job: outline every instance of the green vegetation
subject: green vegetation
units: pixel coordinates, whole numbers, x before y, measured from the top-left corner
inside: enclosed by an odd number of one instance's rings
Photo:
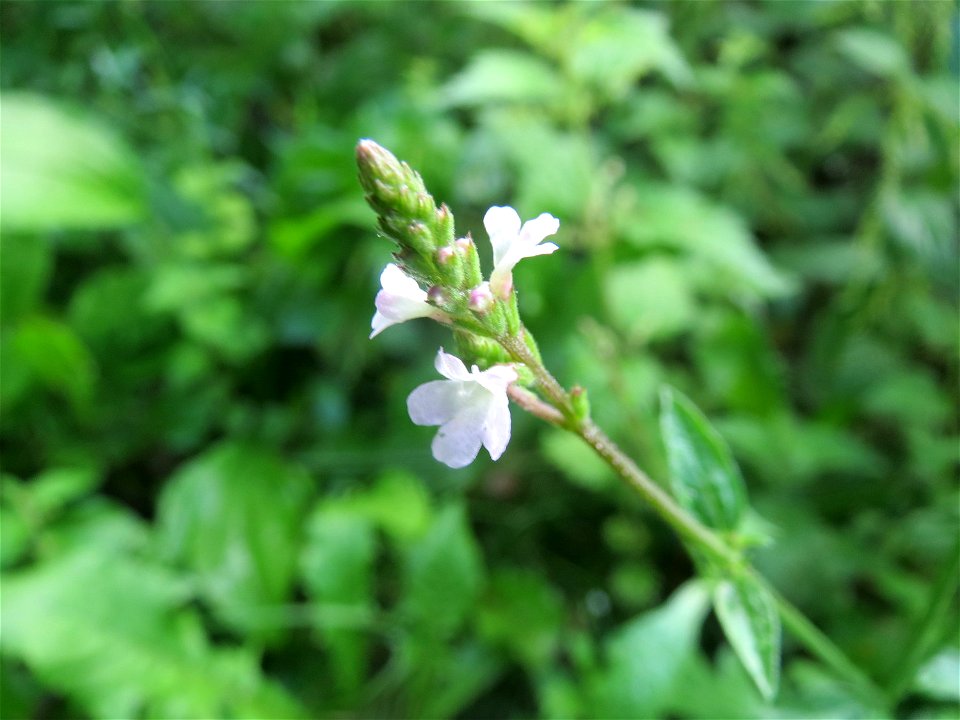
[[[0,715],[4,718],[505,718],[955,718],[960,707],[957,581],[960,492],[958,205],[960,134],[958,7],[955,2],[522,3],[518,2],[7,2],[0,5],[0,452]],[[481,218],[492,204],[560,217],[559,252],[515,268],[521,315],[560,382],[589,388],[589,415],[690,514],[744,548],[773,591],[756,594],[751,574],[705,582],[710,563],[689,560],[680,538],[579,439],[512,406],[513,436],[504,456],[452,471],[431,457],[433,430],[408,420],[407,394],[436,376],[430,363],[450,332],[426,319],[407,322],[368,340],[378,275],[392,257],[356,177],[355,144],[372,137],[418,169],[431,193],[455,212],[458,235],[471,230],[486,269],[491,255]],[[775,602],[783,614],[782,670],[776,664]]]

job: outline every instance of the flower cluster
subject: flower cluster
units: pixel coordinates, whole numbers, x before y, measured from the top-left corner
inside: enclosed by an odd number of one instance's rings
[[[418,174],[373,141],[363,139],[356,148],[361,183],[367,192],[367,201],[378,213],[381,233],[397,242],[396,263],[387,264],[380,277],[381,288],[375,299],[376,310],[371,322],[371,339],[390,326],[425,316],[453,327],[462,350],[474,353],[491,340],[521,332],[511,273],[520,260],[557,251],[557,244],[543,241],[558,231],[560,220],[546,213],[524,223],[514,208],[494,206],[487,211],[483,221],[493,249],[494,267],[488,281],[482,278],[477,250],[470,236],[454,239],[452,214],[444,204],[438,209]],[[490,367],[482,372],[476,363],[469,372],[461,359],[440,349],[435,368],[447,379],[430,382],[415,389],[408,398],[408,411],[415,424],[441,426],[432,443],[433,457],[453,468],[466,467],[484,446],[493,460],[499,459],[508,444],[511,426],[507,390],[519,378],[515,367],[488,353],[483,358]]]

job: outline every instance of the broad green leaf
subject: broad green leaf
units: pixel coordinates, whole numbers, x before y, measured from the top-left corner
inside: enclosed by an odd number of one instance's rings
[[[359,513],[378,525],[389,537],[401,543],[409,542],[423,536],[430,526],[433,513],[429,496],[423,484],[413,475],[400,471],[386,471],[370,490],[357,498],[351,505]]]
[[[666,603],[619,628],[606,642],[606,666],[588,679],[587,691],[591,717],[636,718],[659,717],[671,704],[673,696],[682,689],[676,685],[683,668],[696,651],[699,630],[707,610],[709,598],[705,587],[698,582],[690,582],[674,593]]]
[[[0,180],[3,190],[0,206],[0,226],[5,230],[34,230],[102,228],[129,224],[145,217],[146,201],[144,176],[135,155],[110,128],[85,114],[68,109],[45,97],[23,93],[4,93],[0,99],[3,110],[0,122]]]
[[[713,590],[713,606],[725,634],[740,660],[763,697],[769,701],[776,695],[779,683],[781,639],[780,617],[773,599],[765,588],[752,578],[740,577],[719,581]]]
[[[52,255],[49,244],[41,238],[13,234],[0,238],[0,325],[7,325],[35,310],[43,296],[52,267]]]
[[[727,207],[716,204],[690,188],[654,183],[641,183],[632,187],[631,202],[613,216],[619,232],[626,240],[644,250],[661,247],[680,251],[705,266],[699,281],[710,291],[740,296],[775,296],[785,294],[793,288],[792,281],[773,266],[758,248],[744,219]]]
[[[301,573],[310,598],[315,604],[317,630],[332,656],[332,668],[339,690],[351,699],[359,689],[365,676],[369,640],[362,626],[374,612],[373,583],[373,564],[376,548],[376,539],[373,527],[364,517],[322,502],[308,520],[306,542],[300,560]],[[331,618],[325,609],[326,604],[336,611]]]
[[[901,76],[908,72],[910,62],[907,52],[898,40],[883,32],[865,27],[856,27],[837,32],[834,38],[837,48],[848,58],[865,70],[878,76],[888,78]]]
[[[738,467],[724,440],[704,416],[687,397],[666,386],[661,394],[661,429],[669,463],[671,487],[678,502],[709,527],[719,530],[732,531],[736,529],[747,507],[746,489]]]
[[[42,516],[51,515],[67,504],[88,494],[95,488],[100,479],[99,474],[91,468],[51,468],[33,478],[27,486],[29,492],[32,509]]]
[[[604,10],[588,20],[579,28],[570,52],[570,67],[577,76],[602,89],[612,97],[620,97],[629,91],[637,80],[651,71],[659,71],[676,84],[683,85],[689,84],[692,78],[690,69],[668,31],[667,19],[662,13],[607,5]]]
[[[86,347],[70,327],[56,320],[35,315],[20,322],[13,335],[11,352],[4,355],[4,362],[22,366],[26,373],[50,389],[61,392],[72,400],[75,405],[81,405],[90,398],[96,375],[94,360]]]
[[[493,572],[477,615],[477,624],[480,635],[486,640],[505,646],[511,653],[527,666],[533,668],[543,667],[550,662],[557,648],[563,615],[563,606],[558,593],[539,574],[517,568],[503,568]]]
[[[432,527],[423,538],[410,545],[406,552],[404,568],[405,593],[402,604],[402,612],[413,621],[424,635],[441,638],[450,636],[462,625],[476,601],[483,575],[480,552],[469,526],[464,509],[453,504],[445,508],[437,515]]]
[[[465,69],[446,84],[439,93],[445,104],[453,106],[485,105],[499,103],[514,103],[533,105],[556,102],[563,95],[564,87],[561,77],[547,64],[534,55],[523,52],[499,49],[480,51]]]
[[[167,555],[178,560],[195,572],[200,591],[225,621],[236,627],[255,634],[267,632],[261,617],[273,606],[286,601],[292,589],[306,501],[310,492],[310,480],[303,470],[284,461],[271,452],[257,447],[227,442],[210,450],[183,467],[169,480],[160,497],[158,517],[161,546]]]
[[[674,260],[665,257],[622,264],[613,267],[609,273],[603,287],[607,308],[614,323],[630,337],[639,340],[658,340],[674,336],[690,327],[695,317],[696,305],[691,285],[681,265]]]
[[[195,613],[181,608],[187,597],[188,584],[153,564],[115,555],[108,548],[92,547],[38,567],[4,576],[2,631],[4,654],[24,661],[45,685],[70,697],[94,717],[112,718],[137,716],[198,718],[225,717],[289,718],[302,715],[294,703],[261,675],[254,657],[241,650],[213,650]]]

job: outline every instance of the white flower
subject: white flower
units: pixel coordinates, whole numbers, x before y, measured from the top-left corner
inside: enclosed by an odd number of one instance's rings
[[[487,212],[483,220],[493,248],[495,266],[490,278],[490,285],[493,292],[505,300],[512,289],[512,269],[521,259],[538,255],[550,254],[558,249],[557,245],[551,242],[540,244],[546,237],[555,234],[559,227],[559,220],[551,215],[544,213],[522,225],[519,215],[513,208],[493,206]]]
[[[507,394],[507,387],[518,378],[513,367],[498,365],[481,372],[475,364],[469,372],[460,359],[445,352],[440,348],[435,363],[436,370],[447,379],[429,382],[415,389],[409,396],[407,402],[409,414],[413,422],[419,425],[440,425],[439,430],[431,445],[434,458],[452,468],[465,467],[475,459],[482,444],[486,447],[492,459],[497,460],[505,450],[510,438],[511,422]]]
[[[372,338],[388,327],[412,319],[424,317],[433,317],[439,319],[445,315],[427,302],[428,296],[420,287],[415,280],[406,275],[398,266],[391,263],[386,266],[381,275],[380,280],[382,288],[375,298],[376,311],[371,321],[372,332],[369,337]]]

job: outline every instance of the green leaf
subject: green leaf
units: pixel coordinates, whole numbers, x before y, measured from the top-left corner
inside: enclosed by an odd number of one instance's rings
[[[836,33],[834,40],[841,53],[868,72],[886,78],[901,76],[910,70],[910,61],[906,51],[898,40],[882,32],[865,27],[855,27]]]
[[[539,574],[517,568],[502,568],[492,573],[489,586],[481,604],[477,617],[478,630],[482,637],[491,642],[503,645],[516,657],[527,666],[534,668],[546,666],[551,660],[556,650],[563,617],[563,605],[557,592]]]
[[[445,104],[453,106],[485,105],[498,102],[532,104],[552,103],[562,96],[564,88],[561,78],[552,68],[534,55],[523,52],[496,49],[479,52],[467,67],[446,84],[439,93]]]
[[[763,697],[770,701],[776,694],[779,682],[781,638],[780,617],[774,601],[769,592],[754,579],[747,577],[719,581],[713,590],[713,603],[715,611],[726,636],[740,660]]]
[[[32,317],[22,321],[17,327],[12,340],[11,354],[4,357],[7,363],[20,364],[28,374],[50,389],[61,392],[77,405],[81,405],[90,398],[95,379],[94,360],[86,347],[70,327],[56,320],[42,317]]]
[[[605,10],[587,21],[579,28],[574,45],[571,49],[570,66],[575,75],[601,88],[614,97],[624,96],[642,76],[657,69],[677,85],[688,85],[692,79],[691,71],[669,33],[667,18],[659,12],[607,6]]]
[[[716,204],[690,188],[654,183],[634,184],[630,201],[615,217],[618,232],[629,242],[644,250],[662,247],[683,253],[703,266],[701,285],[715,293],[761,297],[783,295],[793,288],[792,281],[773,266],[758,247],[744,219],[727,207]]]
[[[38,567],[4,577],[2,628],[4,654],[23,660],[46,686],[69,696],[94,717],[236,717],[289,718],[303,715],[288,697],[261,676],[254,657],[241,650],[213,650],[194,612],[178,609],[187,598],[187,584],[156,565],[114,555],[108,548],[92,547]]]
[[[606,643],[607,664],[603,669],[588,679],[587,691],[590,701],[591,717],[628,718],[659,717],[671,703],[683,668],[696,651],[698,634],[708,606],[708,597],[705,587],[698,582],[691,582],[676,591],[666,603],[619,628]]]
[[[225,621],[237,628],[256,634],[264,630],[260,614],[288,599],[294,578],[305,505],[311,486],[309,477],[299,467],[286,463],[270,451],[251,446],[227,443],[208,451],[179,470],[166,485],[159,500],[159,527],[161,548],[170,556],[179,560],[196,573],[201,592]]]
[[[746,489],[738,467],[723,439],[699,410],[687,397],[666,386],[661,393],[661,428],[667,453],[672,491],[679,503],[706,525],[717,530],[732,531],[737,528],[747,507]]]
[[[40,238],[16,235],[9,235],[0,239],[0,324],[7,325],[36,309],[44,294],[52,265],[52,254],[48,243]]]
[[[361,626],[369,620],[374,610],[373,587],[373,564],[376,548],[375,531],[366,519],[327,502],[318,506],[308,522],[306,543],[301,558],[301,572],[309,595],[315,604],[317,630],[332,655],[332,668],[339,690],[351,700],[360,688],[366,673],[368,639]],[[334,613],[328,613],[324,605],[330,605]],[[361,625],[359,630],[350,624]]]
[[[692,324],[696,310],[696,304],[691,289],[691,285],[680,264],[669,258],[655,258],[650,260],[633,262],[615,266],[609,273],[603,288],[608,311],[615,324],[632,338],[640,340],[656,340],[673,336],[688,328]]]
[[[463,624],[477,597],[482,579],[481,554],[471,531],[463,508],[455,505],[442,510],[427,534],[408,548],[404,569],[405,593],[402,605],[402,612],[413,621],[423,634],[435,637],[449,637]]]
[[[85,114],[69,110],[42,96],[20,93],[4,93],[1,100],[3,111],[0,120],[0,184],[4,188],[0,205],[0,224],[4,231],[102,228],[124,225],[141,219],[145,214],[146,198],[144,177],[136,156],[112,130]]]

